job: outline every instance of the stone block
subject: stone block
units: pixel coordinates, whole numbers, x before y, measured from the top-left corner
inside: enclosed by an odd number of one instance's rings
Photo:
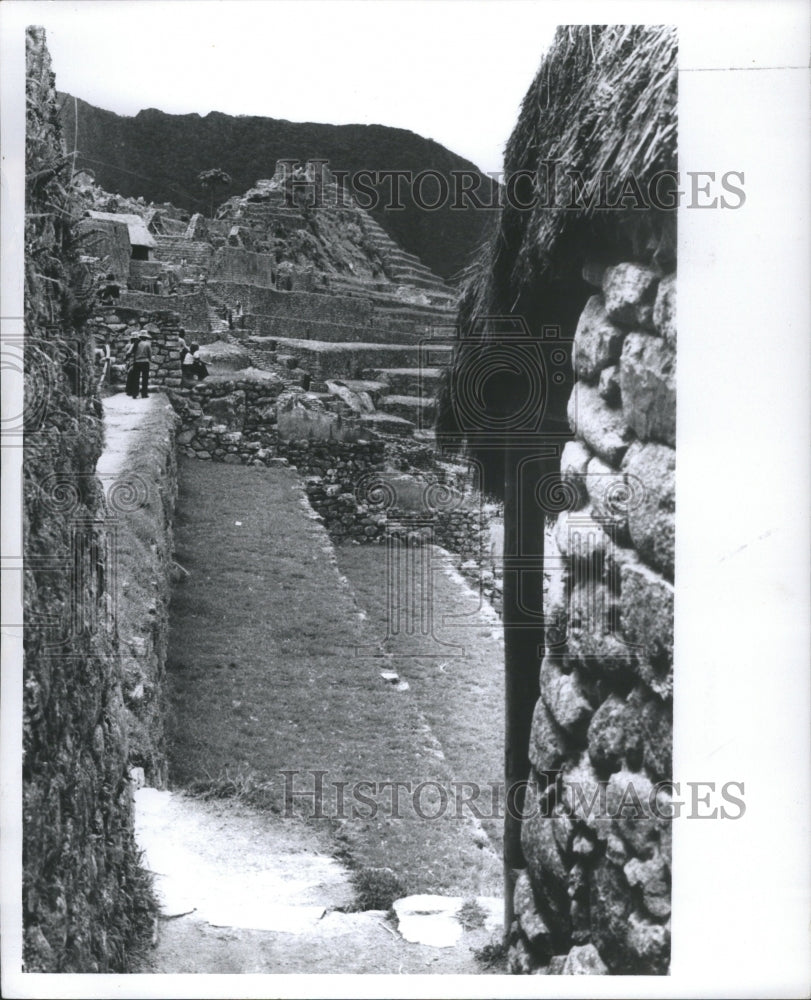
[[[521,841],[530,877],[535,888],[545,921],[554,940],[567,937],[570,931],[569,899],[567,890],[568,876],[568,865],[561,855],[559,844],[561,833],[556,833],[555,827],[559,824],[566,825],[566,834],[570,831],[571,821],[556,808],[550,815],[544,814],[537,782],[530,780],[527,788],[525,804],[525,814],[521,830]]]
[[[610,835],[612,824],[607,815],[607,784],[601,781],[593,768],[587,753],[583,752],[575,764],[565,769],[559,793],[559,802],[567,808],[573,818],[586,825],[598,839],[604,840]]]
[[[672,775],[672,756],[673,738],[672,703],[650,694],[644,687],[640,686],[633,690],[628,698],[628,711],[638,728],[643,764],[650,774],[658,780],[670,779]]]
[[[597,864],[591,873],[589,899],[593,942],[612,973],[628,972],[629,955],[626,945],[627,923],[631,908],[631,894],[622,870],[604,857]]]
[[[619,359],[625,332],[613,324],[606,313],[601,296],[595,294],[588,301],[579,319],[574,338],[574,367],[577,377],[591,383],[597,379],[601,371]]]
[[[660,281],[653,310],[653,321],[656,331],[669,343],[675,345],[677,336],[676,315],[676,277],[675,272]]]
[[[567,620],[569,640],[578,640],[588,645],[590,636],[595,639],[614,634],[621,638],[619,629],[620,619],[620,605],[616,596],[607,584],[588,572],[576,572],[577,567],[573,565],[571,577]],[[568,652],[572,653],[573,647]]]
[[[629,646],[617,632],[569,628],[567,636],[567,652],[569,660],[583,667],[589,674],[610,679],[612,683],[627,687],[632,686],[637,659],[633,647]]]
[[[589,462],[586,475],[586,488],[593,513],[611,528],[615,536],[618,532],[621,538],[627,533],[628,487],[624,473],[613,468],[598,457],[594,457]]]
[[[601,566],[612,543],[602,524],[594,519],[591,510],[579,510],[574,512],[564,511],[559,514],[554,529],[554,539],[560,554],[567,559],[590,563],[594,565]]]
[[[593,286],[601,289],[606,269],[605,263],[597,259],[590,259],[584,264],[581,272],[584,281]]]
[[[655,804],[655,795],[652,783],[644,773],[631,771],[625,768],[609,776],[606,792],[606,805],[608,814],[612,817],[614,828],[637,856],[647,858],[652,856],[658,845],[660,827],[669,821],[658,817]]]
[[[566,956],[564,955],[555,955],[550,960],[549,964],[543,969],[543,974],[552,975],[561,975],[565,966]]]
[[[631,499],[628,505],[628,528],[632,542],[643,560],[672,579],[674,570],[675,525],[675,451],[666,445],[634,442],[623,459],[622,468],[629,478]]]
[[[512,944],[509,947],[507,953],[507,965],[509,974],[514,975],[528,975],[532,973],[534,964],[533,960],[527,945],[520,937],[516,937]]]
[[[630,333],[625,340],[620,361],[620,383],[624,421],[642,441],[656,440],[675,447],[676,423],[676,361],[674,348],[661,338],[643,333]]]
[[[621,594],[620,598],[622,633],[627,640],[642,647],[640,657],[663,669],[672,665],[673,655],[673,629],[674,588],[671,583],[640,562],[629,561],[620,566]]]
[[[610,319],[617,323],[632,327],[651,327],[653,320],[653,308],[659,276],[657,271],[631,263],[622,263],[606,269],[602,284],[606,312]]]
[[[601,370],[599,377],[598,384],[598,391],[601,398],[605,401],[607,405],[613,408],[618,408],[621,404],[621,390],[619,376],[619,367],[615,363]]]
[[[522,932],[534,950],[547,945],[550,937],[549,929],[538,911],[529,875],[526,871],[522,871],[516,881],[513,898],[513,908]]]
[[[529,747],[529,760],[538,773],[557,770],[563,762],[567,754],[570,740],[563,729],[557,725],[541,697],[536,703],[533,715]]]
[[[667,971],[670,955],[670,936],[667,928],[660,924],[652,923],[639,913],[632,913],[628,921],[626,943],[633,967],[632,971],[644,974],[660,975]]]
[[[606,774],[618,770],[629,757],[635,764],[639,762],[641,750],[641,737],[637,723],[624,700],[613,693],[596,711],[590,723],[587,736],[589,757],[597,773]]]
[[[585,474],[588,463],[592,457],[591,453],[582,442],[574,440],[566,443],[561,456],[560,471],[563,482],[570,486],[578,498],[573,506],[576,509],[583,506],[587,500],[587,494],[585,484]]]
[[[562,971],[562,975],[607,975],[609,970],[600,957],[599,953],[592,943],[572,947],[566,957]]]
[[[640,889],[644,908],[654,917],[661,920],[667,919],[671,912],[670,889],[670,876],[666,865],[660,853],[656,852],[652,857],[644,861],[638,858],[632,858],[624,865],[624,873],[630,886]]]
[[[540,673],[540,692],[542,700],[558,725],[568,732],[578,733],[583,731],[592,713],[592,708],[580,685],[576,673],[563,673],[554,657],[546,656],[542,662]]]
[[[567,406],[567,413],[569,424],[573,432],[580,438],[599,456],[611,465],[618,466],[628,447],[632,438],[622,411],[610,408],[601,398],[598,389],[579,381],[575,384]]]

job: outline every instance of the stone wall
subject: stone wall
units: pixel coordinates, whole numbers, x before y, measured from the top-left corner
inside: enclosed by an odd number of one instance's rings
[[[256,313],[266,317],[293,319],[300,321],[310,320],[316,323],[331,323],[353,327],[369,327],[373,312],[371,300],[357,296],[345,296],[303,291],[283,291],[246,283],[227,283],[220,281],[210,281],[209,286],[213,292],[232,305],[238,299],[246,313]]]
[[[200,343],[209,341],[209,313],[207,300],[204,290],[189,292],[181,292],[172,295],[157,294],[146,292],[122,291],[119,298],[120,305],[142,313],[160,313],[170,311],[176,314],[180,325]]]
[[[211,262],[213,249],[210,243],[204,240],[191,239],[186,236],[175,236],[155,234],[156,246],[154,250],[154,259],[178,266],[185,260],[186,266],[202,269],[207,275]]]
[[[140,868],[134,838],[122,666],[115,634],[113,571],[117,521],[128,495],[112,482],[105,487],[94,474],[104,437],[93,360],[93,338],[83,320],[90,303],[84,300],[77,257],[82,250],[70,225],[80,206],[58,174],[66,162],[58,121],[53,76],[42,28],[26,29],[26,119],[25,330],[25,424],[23,478],[24,621],[22,789],[23,880],[22,893],[24,970],[30,972],[128,972],[131,949],[141,946],[151,931],[155,907],[147,874]]]
[[[567,411],[575,439],[563,449],[560,475],[546,484],[546,508],[559,511],[548,529],[546,565],[551,574],[548,612],[555,624],[548,630],[530,742],[531,770],[521,840],[527,865],[517,882],[510,963],[513,972],[584,973],[663,973],[669,965],[671,844],[666,792],[656,785],[671,778],[673,662],[675,409],[675,273],[664,276],[652,267],[623,263],[604,270],[588,266],[583,273],[600,286],[584,307],[575,336],[575,384]]]
[[[150,387],[176,389],[181,387],[180,349],[179,340],[181,325],[177,313],[165,311],[142,312],[124,305],[108,306],[97,304],[88,321],[89,331],[101,342],[109,343],[115,366],[123,364],[125,352],[128,345],[131,331],[139,324],[146,328],[151,335],[152,359],[150,370]],[[149,296],[160,300],[160,296]]]
[[[234,376],[212,376],[184,391],[171,394],[172,405],[181,417],[182,429],[177,441],[182,454],[206,460],[220,460],[235,464],[264,461],[272,457],[268,447],[275,441],[278,397],[285,388],[285,383],[275,373],[252,370]]]
[[[217,250],[213,260],[209,277],[210,281],[257,285],[266,288],[274,288],[276,283],[276,261],[272,255],[252,252],[241,248],[226,246]]]
[[[163,683],[166,660],[172,583],[183,576],[173,560],[173,521],[178,489],[176,454],[176,437],[179,421],[165,395],[152,396],[148,413],[140,414],[138,426],[133,428],[131,410],[116,418],[115,408],[122,403],[122,396],[105,399],[107,443],[97,465],[97,476],[106,492],[109,523],[114,530],[114,545],[110,555],[114,572],[110,574],[114,637],[122,670],[122,688],[129,768],[141,770],[137,778],[156,788],[167,785],[164,727]]]

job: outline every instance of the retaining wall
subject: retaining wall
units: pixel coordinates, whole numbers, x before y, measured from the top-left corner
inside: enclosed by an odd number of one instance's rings
[[[552,576],[547,611],[556,625],[548,630],[530,742],[531,771],[521,839],[527,867],[517,881],[514,898],[516,918],[509,961],[513,972],[663,973],[669,964],[671,843],[668,794],[656,785],[671,778],[673,659],[675,440],[675,274],[664,276],[654,268],[628,262],[603,270],[591,266],[584,269],[598,284],[581,315],[574,340],[576,381],[569,403],[569,421],[576,438],[563,449],[560,477],[546,491],[546,509],[559,511],[546,543],[546,565]]]
[[[135,326],[140,324],[150,332],[152,355],[149,380],[150,387],[176,389],[181,387],[180,347],[179,340],[181,326],[178,314],[170,311],[144,312],[120,305],[114,307],[101,307],[94,312],[88,321],[88,329],[98,340],[109,344],[115,364],[120,365],[124,363],[125,352],[130,341],[130,334]]]
[[[27,191],[25,244],[47,252],[26,256],[25,351],[26,384],[23,489],[24,618],[22,803],[23,871],[22,898],[24,971],[29,972],[128,972],[131,952],[149,939],[155,908],[148,875],[140,868],[133,833],[127,710],[124,699],[124,670],[116,635],[115,576],[118,531],[127,514],[128,492],[114,479],[106,483],[95,475],[96,462],[102,451],[101,405],[97,396],[92,334],[74,312],[82,293],[70,283],[78,259],[71,251],[70,221],[80,208],[52,166],[64,163],[51,67],[42,28],[26,29],[26,174],[43,179]]]
[[[141,314],[173,312],[178,316],[179,325],[201,342],[208,338],[209,326],[209,314],[206,296],[203,290],[192,292],[186,292],[170,295],[157,294],[146,292],[122,291],[118,301],[119,307],[128,308]]]

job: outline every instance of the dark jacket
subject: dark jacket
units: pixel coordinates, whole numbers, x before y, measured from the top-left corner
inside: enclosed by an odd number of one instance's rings
[[[151,345],[149,341],[143,340],[139,340],[135,347],[133,354],[133,359],[135,363],[142,362],[149,362],[151,359]]]

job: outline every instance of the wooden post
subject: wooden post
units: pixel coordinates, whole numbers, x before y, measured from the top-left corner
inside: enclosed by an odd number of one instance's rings
[[[529,449],[526,444],[512,448],[508,444],[505,457],[503,613],[505,644],[505,805],[504,846],[505,940],[514,918],[513,894],[518,871],[526,866],[521,843],[521,814],[529,771],[529,739],[534,708],[539,692],[539,650],[543,649],[544,635],[541,619],[543,592],[544,527],[535,492],[538,479],[538,460],[541,448]]]

